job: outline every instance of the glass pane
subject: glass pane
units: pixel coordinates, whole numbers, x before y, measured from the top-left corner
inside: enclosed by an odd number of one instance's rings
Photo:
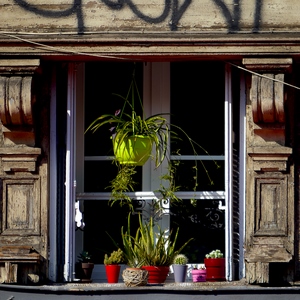
[[[125,101],[122,97],[126,97],[132,80],[133,72],[135,72],[135,76],[140,94],[142,94],[143,67],[142,63],[124,62],[104,62],[94,63],[86,63],[85,76],[85,129],[98,117],[104,114],[113,114],[118,110],[123,108]],[[108,186],[117,173],[117,166],[111,161],[85,161],[85,192],[109,192]],[[113,156],[111,134],[112,124],[106,124],[93,133],[89,130],[85,135],[85,156]],[[138,166],[135,181],[140,183],[136,186],[136,190],[141,190],[141,170]],[[127,103],[125,107],[125,112],[130,113],[130,107]],[[142,109],[136,104],[137,112]]]
[[[97,192],[110,192],[109,185],[110,187],[110,181],[116,176],[117,172],[117,166],[111,161],[85,161],[85,181],[84,189],[86,193]],[[142,184],[141,180],[142,176],[142,167],[136,167],[135,169],[137,173],[133,176],[133,180],[137,183],[135,186],[135,190],[140,191],[142,188]]]
[[[103,264],[104,254],[109,253],[117,249],[113,241],[122,247],[121,230],[122,225],[126,230],[129,211],[126,207],[121,207],[118,205],[109,206],[107,201],[90,200],[84,202],[84,218],[86,225],[84,229],[84,249],[92,255],[93,262],[97,264]],[[131,229],[134,234],[138,226],[138,215],[131,215]]]
[[[183,200],[183,204],[172,206],[171,223],[171,229],[176,230],[179,226],[179,233],[177,243],[178,247],[182,245],[189,239],[194,238],[186,247],[183,252],[189,257],[189,263],[202,263],[206,254],[215,249],[220,249],[224,254],[225,248],[225,217],[224,210],[219,210],[219,200],[198,200],[195,206],[191,204],[189,200]]]
[[[193,191],[195,186],[195,173],[197,168],[197,191],[220,191],[225,190],[224,181],[225,176],[224,169],[224,161],[205,161],[207,160],[199,161],[194,161],[182,160],[177,167],[177,169],[175,181],[176,185],[180,187],[179,191]]]
[[[122,97],[126,97],[130,86],[134,69],[136,74],[136,79],[141,96],[142,94],[142,82],[143,78],[142,73],[142,64],[140,63],[135,64],[133,63],[117,62],[106,62],[94,63],[86,63],[85,92],[85,129],[98,117],[104,114],[114,114],[117,110],[122,109],[125,101]],[[112,150],[111,135],[110,129],[113,125],[107,124],[94,133],[88,131],[85,135],[85,156],[112,156],[113,154]],[[125,109],[128,113],[129,106],[128,104]],[[138,106],[136,110],[140,110]]]
[[[224,155],[224,65],[219,63],[211,62],[175,62],[171,64],[171,123],[181,127],[185,132],[211,155]],[[181,155],[192,155],[193,152],[189,142],[175,127],[173,130],[179,133],[182,140],[173,141],[171,146],[173,155],[179,149]],[[196,152],[200,155],[207,154],[198,147]]]

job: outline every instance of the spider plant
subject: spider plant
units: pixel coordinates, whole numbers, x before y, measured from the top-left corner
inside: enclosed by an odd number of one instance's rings
[[[195,144],[206,152],[203,148],[192,140],[184,130],[174,124],[170,125],[165,117],[166,114],[158,114],[145,118],[144,115],[143,105],[135,78],[135,70],[126,96],[124,97],[118,94],[114,94],[124,99],[124,103],[122,109],[117,110],[114,114],[104,114],[95,119],[88,127],[85,132],[89,131],[94,132],[101,128],[105,125],[109,125],[112,136],[113,148],[115,155],[118,172],[116,177],[110,181],[111,195],[109,204],[112,205],[117,202],[122,206],[125,204],[133,211],[133,201],[126,193],[134,191],[134,187],[135,183],[132,176],[136,173],[135,168],[138,165],[143,165],[151,155],[152,147],[154,145],[154,159],[156,168],[161,165],[166,157],[170,138],[172,133],[172,139],[178,139],[179,137],[175,131],[171,131],[171,127],[184,136],[191,145],[194,155],[196,156]],[[162,200],[166,199],[173,202],[180,202],[180,199],[175,194],[178,189],[174,181],[174,173],[175,167],[168,168],[168,173],[160,179],[169,181],[169,185],[165,186],[161,185],[158,191],[162,196]],[[135,153],[139,147],[137,139],[143,137],[149,140],[151,146],[145,146],[148,152],[139,157],[138,161],[134,162],[130,160],[126,164],[120,157],[125,155],[125,151],[127,154],[127,149],[132,148],[134,153],[130,155],[135,157]],[[197,161],[195,161],[194,174],[192,175],[195,181],[194,190],[195,192],[198,185],[197,168]],[[136,110],[136,104],[138,104],[141,109]],[[213,183],[207,172],[206,173],[211,183]],[[206,169],[202,161],[200,162],[206,171]],[[141,115],[136,112],[141,110]],[[146,144],[145,140],[140,143]],[[119,154],[120,149],[124,152]],[[129,107],[129,111],[124,109]]]
[[[166,156],[168,145],[170,129],[167,119],[163,116],[166,114],[158,114],[150,116],[146,118],[144,116],[143,106],[135,78],[135,73],[133,73],[133,77],[126,97],[116,94],[124,100],[124,104],[122,109],[115,112],[115,114],[104,114],[95,119],[86,130],[94,132],[103,126],[108,124],[112,126],[111,128],[114,152],[116,153],[117,149],[125,142],[132,137],[140,136],[147,137],[154,146],[155,148],[155,154],[154,158],[156,167],[160,165]],[[143,114],[139,115],[135,109],[136,99],[141,108]],[[126,105],[130,107],[131,113],[125,112]]]

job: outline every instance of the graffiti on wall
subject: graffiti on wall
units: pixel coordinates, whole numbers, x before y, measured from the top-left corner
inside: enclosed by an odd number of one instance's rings
[[[181,1],[177,0],[164,0],[164,8],[161,14],[156,17],[152,17],[142,12],[134,2],[134,0],[98,0],[112,10],[119,11],[128,6],[134,15],[145,22],[155,24],[166,22],[168,23],[171,31],[177,31],[180,20],[183,16],[192,2],[192,0],[185,0]],[[63,18],[63,17],[75,15],[77,20],[77,29],[79,34],[83,34],[85,30],[82,8],[82,0],[73,0],[73,2],[68,9],[57,11],[46,10],[38,8],[38,5],[31,4],[24,0],[14,0],[15,3],[24,9],[47,18]],[[227,4],[225,4],[223,0],[210,0],[217,6],[225,20],[228,30],[230,33],[238,32],[240,29],[241,5],[240,7],[241,0],[232,0],[233,9],[231,10]],[[255,0],[255,5],[252,32],[258,32],[261,16],[262,4],[263,0]]]

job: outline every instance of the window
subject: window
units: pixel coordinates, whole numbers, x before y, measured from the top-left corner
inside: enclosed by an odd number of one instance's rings
[[[231,256],[235,254],[232,246],[235,230],[232,225],[233,218],[231,214],[233,203],[231,190],[233,171],[232,172],[234,143],[238,144],[237,151],[242,151],[239,137],[233,142],[231,136],[232,124],[240,125],[239,93],[231,93],[240,89],[239,74],[233,74],[223,63],[217,62],[180,62],[136,63],[136,76],[140,90],[143,95],[144,107],[147,115],[158,113],[169,113],[170,121],[184,129],[190,137],[202,146],[206,151],[197,150],[199,156],[195,157],[188,144],[184,139],[171,143],[171,160],[179,161],[177,183],[180,187],[178,194],[183,200],[183,205],[166,207],[168,213],[160,220],[161,226],[170,228],[180,226],[179,243],[184,242],[190,234],[195,240],[187,247],[190,263],[202,263],[205,253],[218,247],[230,258],[227,276],[233,276]],[[77,81],[76,117],[76,143],[73,150],[76,155],[76,198],[83,212],[85,225],[84,230],[76,229],[73,259],[83,248],[91,253],[97,266],[94,272],[94,281],[106,280],[103,265],[103,254],[116,248],[108,235],[120,242],[121,225],[125,225],[129,210],[118,205],[108,206],[110,193],[106,188],[116,172],[116,168],[112,163],[113,156],[109,130],[100,130],[93,134],[83,134],[84,130],[95,118],[103,113],[112,113],[121,107],[120,98],[112,94],[127,94],[133,68],[133,62],[87,62],[77,69],[77,78],[83,79]],[[160,177],[166,171],[167,163],[157,169],[153,169],[153,162],[149,161],[142,167],[138,167],[137,180],[141,182],[133,196],[140,200],[152,198],[154,190],[159,189]],[[199,185],[193,191],[192,173],[196,158],[199,175]],[[232,108],[232,98],[237,103],[236,108]],[[243,163],[236,167],[240,173]],[[236,122],[232,117],[233,111],[237,117]],[[243,241],[237,240],[238,249]],[[238,131],[236,137],[243,133]],[[236,189],[238,194],[240,185]],[[239,215],[236,222],[240,222]],[[191,199],[195,199],[192,205]],[[133,225],[137,220],[133,220]]]

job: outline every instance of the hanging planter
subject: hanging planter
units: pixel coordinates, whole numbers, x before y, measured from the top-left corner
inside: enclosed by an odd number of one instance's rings
[[[129,137],[125,138],[119,142],[116,138],[113,143],[113,147],[116,160],[121,164],[127,164],[135,166],[142,166],[146,163],[149,158],[151,154],[152,148],[152,140],[148,136],[136,135]]]

